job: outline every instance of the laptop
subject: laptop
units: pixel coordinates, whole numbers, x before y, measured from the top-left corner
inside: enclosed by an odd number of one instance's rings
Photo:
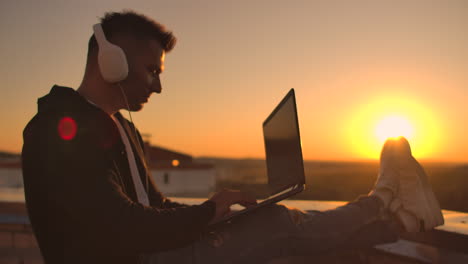
[[[267,173],[270,196],[256,205],[251,207],[240,210],[230,214],[214,223],[210,226],[218,225],[229,222],[239,215],[243,215],[257,209],[283,200],[303,191],[305,187],[305,177],[299,129],[296,104],[294,89],[291,89],[266,119],[263,123],[263,132],[266,156]]]

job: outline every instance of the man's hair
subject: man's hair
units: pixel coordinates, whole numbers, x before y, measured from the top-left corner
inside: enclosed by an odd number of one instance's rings
[[[137,40],[157,40],[161,45],[164,51],[167,52],[171,51],[175,45],[176,39],[172,32],[166,30],[166,28],[161,24],[153,20],[142,14],[139,14],[130,10],[125,10],[122,12],[109,12],[105,14],[103,18],[101,18],[101,24],[105,35],[108,40],[112,39],[115,35],[126,35],[132,37]],[[92,52],[99,47],[93,33],[88,43],[88,58]]]

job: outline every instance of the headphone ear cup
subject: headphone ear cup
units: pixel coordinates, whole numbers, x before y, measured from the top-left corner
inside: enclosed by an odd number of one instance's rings
[[[98,55],[98,62],[101,73],[104,80],[108,82],[113,83],[119,82],[127,78],[128,74],[128,65],[124,51],[119,47],[109,42],[104,45],[100,45]]]
[[[108,82],[113,83],[119,82],[127,78],[128,74],[128,65],[124,51],[118,46],[111,43],[107,40],[103,30],[102,25],[99,23],[93,26],[94,35],[98,44],[99,49],[98,52],[98,63],[100,70],[102,76],[104,80]]]

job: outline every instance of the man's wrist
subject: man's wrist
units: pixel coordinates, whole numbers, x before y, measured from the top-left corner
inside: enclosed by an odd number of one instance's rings
[[[205,201],[202,205],[207,206],[205,207],[209,208],[210,213],[209,216],[210,216],[208,220],[210,221],[215,217],[216,211],[216,204],[215,202],[211,200],[209,200]]]

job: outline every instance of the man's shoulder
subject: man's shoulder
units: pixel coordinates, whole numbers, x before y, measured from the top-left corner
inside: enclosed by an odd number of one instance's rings
[[[58,147],[62,147],[70,149],[91,147],[97,149],[109,149],[115,145],[118,141],[119,137],[118,131],[112,119],[105,113],[101,111],[80,111],[75,108],[54,108],[56,109],[37,113],[26,126],[23,132],[24,144],[35,144],[39,141],[46,141],[51,148]]]
[[[100,131],[107,131],[113,128],[113,120],[102,111],[80,111],[75,108],[56,108],[51,110],[39,112],[29,121],[25,128],[25,131],[29,130],[40,131],[49,131],[55,130],[59,131],[61,130],[65,132],[68,131],[72,132],[73,131],[86,134],[89,133],[96,133]]]

